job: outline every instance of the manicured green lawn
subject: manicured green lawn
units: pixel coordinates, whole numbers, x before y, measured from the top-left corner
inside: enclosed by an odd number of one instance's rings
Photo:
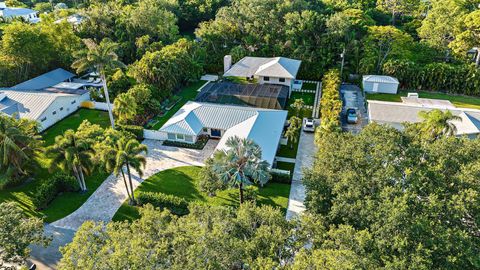
[[[198,173],[202,167],[190,166],[186,166],[163,171],[147,179],[139,186],[135,192],[137,194],[141,191],[160,192],[173,195],[184,198],[189,201],[211,205],[217,205],[237,207],[239,204],[238,193],[237,189],[230,189],[217,193],[217,196],[211,197],[201,192],[198,186]],[[266,186],[258,188],[257,203],[270,205],[280,207],[285,213],[287,208],[290,189],[290,185],[286,184],[272,183],[268,183]],[[125,201],[112,220],[132,220],[139,217],[138,208],[130,205]]]
[[[456,107],[465,108],[480,109],[480,98],[476,97],[457,95],[450,94],[429,92],[421,91],[401,91],[397,94],[366,94],[367,100],[375,100],[397,102],[401,102],[401,97],[406,97],[408,92],[419,92],[419,97],[424,98],[446,100],[448,100],[453,103]]]
[[[161,128],[184,104],[191,100],[194,100],[197,94],[198,94],[197,90],[207,82],[205,81],[199,81],[197,82],[192,83],[188,86],[184,87],[181,91],[175,94],[183,98],[174,106],[174,107],[162,116],[154,118],[154,121],[157,121],[153,127],[152,128],[152,129],[157,130]]]
[[[295,166],[295,163],[285,162],[283,162],[277,161],[277,165],[276,168],[279,169],[283,170],[287,170],[291,172],[291,174],[293,174]]]
[[[307,90],[316,90],[317,84],[315,83],[303,83],[302,85],[302,89]]]
[[[305,105],[312,106],[314,105],[315,99],[315,94],[313,93],[296,92],[292,92],[291,97],[290,97],[288,106],[290,106],[295,100],[296,99],[303,99],[305,104]]]
[[[98,110],[94,110],[82,108],[76,112],[65,118],[43,132],[42,131],[42,136],[45,141],[45,145],[50,145],[54,143],[55,137],[64,133],[67,129],[72,129],[76,130],[81,123],[86,119],[90,121],[93,124],[98,124],[103,127],[106,127],[110,125],[109,117],[108,116],[108,112]]]
[[[86,180],[88,191],[85,193],[66,193],[59,196],[51,203],[47,209],[40,211],[36,211],[32,203],[31,198],[37,189],[43,182],[48,180],[54,172],[49,171],[51,160],[41,154],[36,160],[38,164],[38,169],[31,177],[30,181],[18,187],[12,188],[5,190],[0,190],[0,202],[9,201],[15,202],[30,216],[44,217],[46,222],[52,222],[66,216],[74,211],[81,206],[106,178],[108,174],[104,172],[94,172],[91,176],[87,176]],[[72,129],[76,130],[83,119],[87,119],[91,122],[105,127],[109,125],[108,113],[95,110],[81,109],[54,125],[42,134],[47,146],[52,144],[56,136],[61,134],[67,129]]]

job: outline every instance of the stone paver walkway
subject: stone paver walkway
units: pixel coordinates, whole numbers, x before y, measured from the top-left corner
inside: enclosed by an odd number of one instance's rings
[[[314,134],[301,131],[301,135],[299,139],[299,145],[296,160],[293,177],[289,198],[288,206],[287,210],[286,219],[289,220],[296,217],[305,210],[304,202],[305,198],[305,188],[301,181],[303,176],[303,168],[305,167],[309,168],[313,165],[314,157],[317,148],[314,142]]]
[[[75,232],[84,222],[89,220],[109,222],[122,204],[128,197],[126,193],[122,177],[117,177],[110,175],[79,209],[68,216],[45,226],[45,230],[46,234],[52,236],[53,242],[47,247],[31,246],[32,250],[30,258],[31,262],[36,264],[38,269],[56,269],[56,265],[61,258],[59,248],[64,246],[72,241]],[[138,187],[144,179],[146,179],[152,175],[164,170],[182,166],[203,165],[204,160],[211,156],[218,142],[215,140],[210,140],[203,150],[197,150],[163,146],[162,142],[154,140],[146,140],[142,143],[148,146],[147,164],[144,170],[144,175],[141,180],[134,171],[132,177],[134,189]]]
[[[88,199],[80,208],[68,216],[52,223],[53,226],[67,229],[76,230],[86,221],[91,220],[109,222],[122,204],[128,197],[125,190],[125,186],[121,176],[115,177],[112,173]],[[146,140],[142,143],[148,146],[147,163],[142,180],[134,171],[132,174],[134,190],[140,185],[143,180],[161,171],[175,167],[196,165],[201,166],[206,158],[210,157],[214,150],[218,141],[210,140],[203,150],[197,150],[163,146],[162,142],[154,140]]]

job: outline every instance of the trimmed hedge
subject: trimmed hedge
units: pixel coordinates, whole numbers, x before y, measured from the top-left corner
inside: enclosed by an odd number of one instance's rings
[[[130,133],[134,134],[137,140],[143,140],[143,128],[142,126],[130,125],[118,125],[119,129],[122,131],[130,132]]]
[[[171,146],[185,148],[200,150],[201,150],[204,148],[208,141],[208,136],[203,135],[202,134],[194,144],[182,142],[174,141],[167,140],[163,142],[163,145],[167,146]]]
[[[342,109],[342,103],[340,95],[340,90],[341,80],[339,71],[336,69],[332,69],[325,74],[322,80],[322,98],[320,102],[321,128],[328,131],[336,131],[341,129],[340,117]]]
[[[400,82],[400,88],[410,90],[423,90],[475,96],[480,96],[480,69],[476,69],[474,65],[458,64],[434,63],[422,66],[410,61],[395,60],[386,62],[383,67],[384,74],[396,77]]]
[[[167,209],[174,214],[179,215],[185,215],[189,213],[188,207],[188,203],[185,199],[172,195],[166,194],[159,192],[139,192],[136,196],[137,204],[141,206],[147,204],[151,204],[155,207],[162,209]]]
[[[51,201],[53,201],[60,193],[67,192],[72,192],[79,191],[80,189],[78,182],[75,177],[62,173],[57,173],[48,181],[43,183],[36,191],[32,199],[33,204],[37,210],[45,209]]]

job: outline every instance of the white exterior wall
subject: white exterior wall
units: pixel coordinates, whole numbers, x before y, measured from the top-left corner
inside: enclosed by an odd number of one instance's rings
[[[53,125],[62,119],[76,111],[77,111],[81,103],[82,102],[90,99],[90,93],[86,93],[81,96],[76,95],[68,96],[61,96],[55,99],[45,111],[36,119],[40,125],[40,131],[42,131]],[[40,121],[45,117],[47,119],[44,121]],[[55,110],[56,114],[52,114]],[[72,104],[73,100],[76,103]],[[63,107],[63,110],[60,109]]]
[[[144,129],[143,131],[143,135],[144,139],[161,140],[161,141],[166,140],[167,140],[167,134],[164,132],[162,132],[155,130]]]
[[[391,83],[373,82],[365,81],[364,79],[363,83],[363,87],[365,92],[370,93],[381,93],[396,94],[398,91],[398,87],[399,85],[395,83]]]
[[[292,80],[288,78],[285,78],[285,82],[280,82],[280,78],[276,77],[269,77],[269,81],[265,81],[263,76],[260,76],[257,78],[259,83],[262,84],[268,83],[273,84],[277,84],[284,85],[290,87],[292,86]]]

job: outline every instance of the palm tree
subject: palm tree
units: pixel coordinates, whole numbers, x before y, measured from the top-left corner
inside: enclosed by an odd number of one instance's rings
[[[451,136],[456,134],[457,130],[455,124],[451,121],[462,121],[462,118],[458,116],[452,114],[452,112],[448,110],[444,112],[438,109],[436,109],[429,111],[423,111],[419,112],[419,117],[423,119],[421,123],[421,129],[423,134],[431,139],[435,139],[441,136]]]
[[[135,204],[135,200],[131,174],[131,168],[135,170],[139,175],[141,177],[143,177],[143,171],[142,167],[144,168],[146,164],[146,159],[141,153],[147,153],[148,149],[146,145],[140,144],[136,139],[132,139],[120,138],[117,142],[115,148],[116,153],[115,162],[114,173],[118,175],[121,172],[123,175],[123,167],[126,166],[129,181],[130,189],[130,204]],[[127,194],[128,192],[128,186],[127,188]]]
[[[123,168],[125,164],[117,164],[118,146],[118,141],[122,138],[126,139],[130,139],[127,134],[123,133],[123,132],[111,129],[107,129],[105,133],[106,133],[104,141],[99,142],[94,146],[95,150],[97,163],[98,163],[104,166],[107,172],[114,173],[117,178],[121,173],[123,180],[129,200],[132,201],[132,199]],[[133,136],[130,137],[133,138]]]
[[[38,124],[34,121],[23,119],[17,120],[16,118],[5,115],[0,115],[0,156],[1,160],[0,165],[0,170],[10,176],[14,177],[18,177],[21,175],[25,175],[28,173],[26,164],[37,154],[40,149],[40,137],[38,134]]]
[[[131,95],[127,93],[121,93],[115,98],[114,105],[114,109],[113,111],[116,117],[118,118],[118,122],[121,123],[125,124],[130,121],[134,118],[137,112],[137,104],[134,97]]]
[[[84,140],[77,138],[75,132],[72,130],[67,130],[64,135],[60,135],[55,138],[55,143],[46,150],[47,154],[54,155],[53,164],[59,165],[65,170],[72,171],[77,180],[82,191],[87,191],[84,174],[90,174],[92,167],[92,160],[93,152],[89,144]]]
[[[239,194],[240,204],[244,203],[244,198],[243,194],[244,186],[252,184],[251,180],[255,182],[259,183],[263,186],[271,178],[268,169],[269,163],[261,159],[262,154],[260,146],[259,146],[250,139],[242,139],[236,136],[227,139],[226,146],[228,150],[224,151],[217,151],[214,155],[213,171],[217,174],[220,179],[226,183],[239,188]]]
[[[290,146],[293,150],[293,145],[298,142],[299,136],[299,132],[301,128],[301,124],[302,120],[299,118],[295,116],[294,116],[289,119],[290,124],[286,132],[285,131],[285,136],[288,140],[290,144]]]
[[[115,52],[118,46],[117,44],[106,38],[104,39],[98,44],[92,39],[84,39],[83,41],[87,48],[79,51],[74,55],[76,59],[71,66],[76,69],[78,74],[93,68],[96,71],[101,75],[102,82],[111,124],[112,128],[114,128],[114,121],[108,91],[106,80],[106,72],[109,70],[125,66],[118,58],[118,56]]]

